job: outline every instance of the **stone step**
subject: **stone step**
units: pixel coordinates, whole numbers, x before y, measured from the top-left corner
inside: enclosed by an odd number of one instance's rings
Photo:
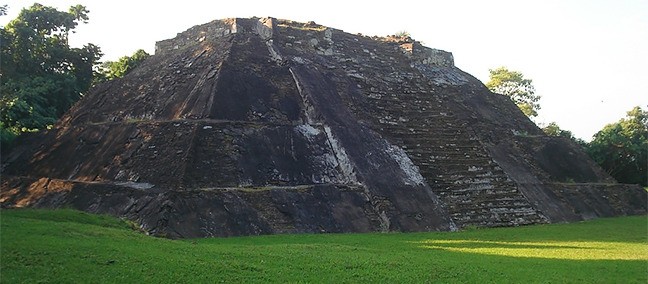
[[[438,178],[438,174],[436,179],[428,179],[431,185],[440,190],[462,192],[468,192],[472,191],[501,189],[516,188],[510,179],[504,176],[496,176],[476,177],[478,176],[468,177],[464,176],[460,177],[456,177],[452,180],[447,180],[447,178]]]
[[[428,147],[422,147],[418,148],[406,148],[405,150],[408,155],[419,157],[433,157],[438,160],[454,160],[459,161],[473,159],[477,159],[485,161],[492,161],[490,157],[486,153],[482,152],[474,152],[466,153],[455,151],[442,151],[426,148]]]
[[[439,194],[448,195],[468,195],[472,196],[483,195],[494,195],[511,194],[520,195],[519,190],[515,186],[515,185],[509,182],[489,182],[485,182],[466,184],[449,184],[445,182],[432,183],[430,184],[433,190]]]
[[[426,103],[432,106],[436,106],[440,104],[440,102],[433,98],[427,98],[420,95],[423,94],[415,89],[400,89],[394,91],[390,93],[372,92],[366,95],[367,99],[374,100],[374,103],[382,105],[389,106],[390,104],[385,102],[402,102],[412,104],[414,104],[418,102],[422,103]]]
[[[414,89],[398,88],[400,89],[394,89],[392,92],[388,93],[378,91],[374,92],[370,91],[372,95],[367,95],[367,98],[374,100],[374,103],[380,104],[388,106],[391,104],[384,102],[394,102],[392,101],[404,102],[412,104],[416,104],[418,102],[425,103],[430,105],[432,110],[446,111],[448,110],[439,106],[444,105],[443,99],[437,96]]]
[[[381,125],[381,129],[387,133],[401,133],[408,134],[417,133],[432,134],[437,135],[428,138],[435,138],[440,137],[445,138],[449,138],[469,137],[470,132],[466,132],[466,130],[460,128],[462,124],[442,122],[425,120],[433,118],[417,118],[415,117],[408,121],[401,120],[401,117],[394,115],[390,113],[377,122]]]
[[[477,171],[459,170],[450,171],[449,169],[440,168],[424,167],[419,166],[419,170],[423,177],[432,182],[438,185],[451,186],[477,184],[487,183],[492,184],[506,182],[509,180],[507,176],[500,172],[495,171],[481,170]]]
[[[413,155],[408,153],[411,160],[420,167],[424,167],[447,168],[443,166],[447,163],[452,163],[452,167],[462,166],[469,170],[476,171],[480,169],[487,169],[493,171],[499,166],[495,162],[487,158],[467,158],[464,156],[460,156],[461,158],[456,158],[442,157],[434,155],[429,155],[425,156],[421,155]]]
[[[457,124],[447,122],[441,123],[437,120],[435,120],[431,123],[425,119],[434,119],[427,117],[413,117],[410,115],[411,120],[403,120],[402,117],[396,116],[389,114],[389,117],[385,117],[379,120],[382,129],[391,133],[419,133],[443,135],[447,138],[464,136],[468,136],[469,132],[464,129],[447,129],[447,127],[455,127]],[[436,138],[437,136],[429,138]],[[446,124],[452,124],[449,126]]]
[[[481,149],[482,145],[477,140],[466,137],[454,135],[446,137],[435,133],[421,133],[406,129],[396,132],[385,132],[386,135],[393,138],[399,139],[404,141],[405,145],[413,146],[418,145],[425,147],[440,148],[441,145],[445,148],[454,148],[454,146],[465,146],[475,147]]]
[[[421,127],[420,121],[425,120],[434,122],[430,127],[440,128],[439,125],[444,125],[448,124],[457,125],[463,125],[465,124],[459,121],[451,114],[442,111],[430,111],[425,107],[418,107],[402,105],[399,105],[395,108],[390,108],[379,106],[375,106],[379,113],[386,117],[388,116],[398,120],[400,122],[413,127],[417,126]]]
[[[475,177],[471,179],[463,177],[461,178],[457,178],[453,181],[449,181],[445,179],[427,179],[428,183],[439,191],[452,191],[463,192],[493,189],[514,189],[516,188],[512,181],[506,177]]]
[[[422,163],[421,165],[417,165],[423,174],[423,172],[427,172],[428,169],[433,169],[436,174],[433,178],[449,179],[453,181],[457,179],[465,176],[470,177],[487,177],[506,176],[501,168],[495,164],[489,165],[484,165],[480,167],[471,168],[471,165],[464,165],[461,167],[457,166],[453,167],[449,166],[444,166],[443,163],[438,163]]]
[[[443,164],[446,162],[455,161],[450,159],[442,160],[438,160],[431,158],[418,157],[414,156],[409,158],[423,171],[427,169],[433,169],[441,172],[440,174],[447,174],[459,172],[463,175],[472,176],[488,176],[503,175],[502,171],[496,163],[487,161],[479,163],[479,162],[467,160],[463,163]]]
[[[437,160],[432,157],[428,158],[413,156],[415,157],[410,157],[415,164],[420,167],[433,167],[445,170],[451,172],[457,171],[478,172],[491,172],[498,171],[499,166],[493,162],[489,160],[482,160],[482,161],[471,159],[467,159],[460,161],[453,159]]]
[[[445,151],[450,152],[464,151],[469,148],[474,148],[470,151],[482,151],[483,147],[478,141],[469,139],[468,137],[456,136],[450,136],[446,137],[433,133],[429,134],[421,133],[405,133],[393,135],[396,136],[413,149],[417,148],[421,152],[429,151],[434,152],[441,152]]]
[[[474,221],[486,220],[493,219],[505,220],[506,219],[512,219],[522,217],[537,216],[537,219],[541,219],[537,212],[533,208],[527,207],[522,208],[505,210],[471,210],[459,211],[451,212],[450,215],[453,219],[463,221],[469,220]],[[498,216],[494,219],[493,216]]]
[[[455,203],[448,206],[449,211],[488,212],[510,212],[522,210],[524,208],[531,208],[529,203],[525,200],[521,200],[514,202],[507,202],[494,200],[487,202],[482,202],[475,204],[467,202],[469,201]]]
[[[483,163],[490,163],[493,161],[481,150],[481,146],[475,146],[471,149],[451,149],[444,146],[443,148],[439,146],[429,147],[429,146],[424,149],[420,149],[405,147],[404,150],[412,157],[423,158],[427,158],[442,161],[452,162],[453,161],[461,162],[473,160],[474,162]]]
[[[547,221],[537,216],[537,214],[530,214],[528,215],[517,215],[509,216],[493,215],[477,220],[474,219],[469,216],[464,216],[464,218],[452,218],[458,226],[462,228],[469,227],[507,227],[525,225],[544,223],[547,223]]]
[[[533,208],[529,207],[502,207],[500,208],[496,207],[482,208],[474,207],[458,208],[448,207],[449,212],[452,217],[455,218],[458,216],[470,216],[474,219],[479,219],[484,217],[481,216],[495,215],[493,214],[510,215],[524,215],[528,216],[538,214]]]
[[[483,151],[483,147],[479,144],[464,140],[467,143],[449,143],[446,145],[432,145],[428,144],[428,148],[433,149],[439,149],[439,152],[453,152],[470,153],[479,151]],[[418,140],[418,144],[425,145],[425,143],[420,143],[426,141]],[[415,145],[417,143],[412,143]],[[429,141],[431,140],[426,140]]]
[[[454,202],[458,200],[466,199],[479,200],[481,201],[486,200],[525,200],[516,189],[505,189],[501,188],[497,189],[471,190],[441,190],[437,188],[433,188],[433,191],[438,195],[448,200],[448,202]]]
[[[508,208],[530,206],[527,200],[521,197],[516,196],[516,194],[499,194],[491,196],[476,196],[464,195],[440,194],[437,196],[447,203],[449,208],[470,208],[474,209],[485,208],[496,208],[503,207]]]
[[[495,183],[506,182],[510,179],[500,171],[469,171],[465,170],[461,171],[449,171],[443,168],[423,167],[419,166],[419,170],[422,176],[432,183],[440,185],[451,186],[459,184],[484,183]]]
[[[386,125],[383,127],[392,130],[405,126],[416,129],[434,131],[440,133],[446,132],[449,133],[467,133],[466,129],[458,128],[445,128],[448,126],[461,126],[466,124],[464,122],[456,121],[453,117],[440,116],[418,113],[407,113],[400,115],[391,111],[384,114],[381,120],[388,121],[393,121],[398,123],[397,125],[391,124]],[[432,120],[424,124],[426,118]]]

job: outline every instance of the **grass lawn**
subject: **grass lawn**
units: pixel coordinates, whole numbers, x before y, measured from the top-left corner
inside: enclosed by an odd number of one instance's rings
[[[427,282],[476,283],[648,283],[648,217],[640,216],[601,219],[573,224],[542,225],[512,228],[482,229],[451,233],[321,234],[283,235],[185,240],[170,240],[151,237],[132,230],[125,222],[111,217],[94,215],[70,210],[2,210],[0,214],[0,282],[5,283],[26,282],[109,283],[189,283],[240,282],[415,283]]]

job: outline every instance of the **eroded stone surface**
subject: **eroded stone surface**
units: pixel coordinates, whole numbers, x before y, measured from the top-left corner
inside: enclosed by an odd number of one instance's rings
[[[409,38],[358,36],[320,25],[265,18],[219,20],[194,27],[156,45],[156,54],[123,78],[100,85],[73,107],[53,129],[24,139],[15,151],[3,157],[3,177],[0,201],[3,207],[54,207],[69,206],[92,212],[107,213],[137,221],[146,232],[175,238],[283,233],[453,230],[467,226],[508,226],[552,222],[561,222],[646,212],[646,192],[638,186],[617,184],[570,141],[545,136],[508,98],[489,92],[477,79],[455,67],[452,53],[428,48]]]

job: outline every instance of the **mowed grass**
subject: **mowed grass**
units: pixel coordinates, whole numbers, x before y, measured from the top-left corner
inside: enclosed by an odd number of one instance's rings
[[[648,283],[648,220],[646,216],[611,218],[571,224],[560,224],[436,233],[308,234],[184,240],[171,240],[151,237],[132,230],[126,222],[110,217],[93,215],[71,210],[22,210],[2,210],[0,214],[0,282],[5,283],[23,282],[28,283],[56,282],[75,283],[170,283],[265,282],[288,283],[303,282],[320,283],[422,283],[429,282],[454,283]]]

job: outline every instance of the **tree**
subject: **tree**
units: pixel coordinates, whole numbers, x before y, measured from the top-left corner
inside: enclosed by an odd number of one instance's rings
[[[132,56],[125,56],[121,57],[118,61],[108,61],[103,63],[99,69],[98,75],[96,79],[98,83],[111,80],[125,76],[129,72],[151,56],[145,51],[139,48]]]
[[[648,112],[643,110],[638,106],[627,112],[627,116],[615,123],[606,125],[602,130],[595,134],[587,149],[588,154],[604,169],[613,177],[618,181],[623,183],[640,184],[644,186],[648,186]]]
[[[575,137],[571,131],[561,129],[556,122],[551,122],[546,126],[542,128],[543,132],[548,136],[563,137],[568,139],[581,146],[582,147],[586,147],[587,143],[583,140]]]
[[[68,36],[77,26],[81,22],[85,23],[88,19],[88,10],[82,5],[71,6],[67,13],[36,3],[30,7],[22,10],[17,17],[0,30],[0,40],[2,44],[0,51],[0,59],[2,63],[0,91],[0,141],[6,145],[12,137],[24,132],[40,130],[52,124],[79,99],[89,88],[94,76],[93,69],[102,55],[99,47],[90,43],[80,48],[71,48],[68,43]]]
[[[534,117],[538,115],[537,112],[540,108],[538,102],[541,97],[535,94],[535,90],[531,79],[525,79],[522,73],[515,71],[511,71],[504,67],[499,67],[495,69],[489,69],[489,82],[485,84],[491,91],[500,94],[510,97],[522,111],[526,115],[530,117]]]

